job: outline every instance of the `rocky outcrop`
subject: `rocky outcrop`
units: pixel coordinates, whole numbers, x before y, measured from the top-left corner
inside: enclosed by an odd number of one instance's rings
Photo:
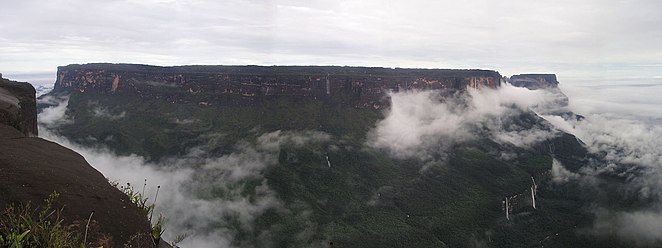
[[[28,83],[20,83],[3,79],[0,83],[0,193],[0,211],[12,204],[31,202],[37,206],[54,191],[61,193],[55,205],[58,209],[63,209],[61,217],[65,224],[76,226],[82,237],[87,219],[93,210],[92,227],[87,240],[103,240],[107,247],[120,247],[124,244],[148,244],[152,242],[149,236],[150,225],[144,212],[130,201],[128,196],[110,184],[104,176],[88,164],[82,156],[71,150],[52,142],[32,136],[36,135],[36,119],[35,90]]]
[[[501,77],[498,72],[485,70],[408,69],[356,67],[287,66],[187,66],[165,67],[129,64],[85,64],[58,67],[55,90],[72,90],[84,92],[91,91],[112,94],[120,92],[136,93],[141,97],[162,99],[174,103],[197,103],[201,105],[243,105],[258,102],[266,98],[285,96],[293,98],[317,99],[348,104],[361,108],[380,108],[387,102],[384,97],[388,91],[437,89],[449,92],[462,91],[469,87],[477,88],[484,87],[496,88],[500,85]]]
[[[0,124],[4,124],[15,128],[25,135],[32,136],[37,136],[37,128],[35,90],[31,84],[23,82],[17,82],[2,78],[2,74],[0,74]]]
[[[514,86],[527,88],[532,90],[550,88],[558,88],[558,82],[555,74],[521,74],[519,75],[514,75],[509,79],[509,83]]]
[[[52,142],[36,137],[27,137],[12,127],[0,124],[0,191],[2,195],[0,199],[0,209],[4,209],[12,203],[25,203],[29,201],[38,205],[53,191],[58,191],[60,195],[56,202],[57,209],[63,208],[62,217],[66,224],[81,224],[86,222],[91,212],[95,212],[92,219],[95,227],[95,232],[90,234],[89,240],[111,238],[116,247],[129,242],[136,234],[147,234],[150,230],[150,225],[143,211],[134,205],[125,194],[110,184],[104,176],[88,164],[82,156],[71,150]],[[80,234],[85,230],[83,225]],[[143,241],[147,235],[142,235]]]

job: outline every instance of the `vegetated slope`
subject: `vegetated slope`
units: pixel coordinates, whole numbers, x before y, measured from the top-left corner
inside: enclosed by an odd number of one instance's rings
[[[139,245],[141,241],[152,243],[149,236],[150,225],[143,211],[133,204],[126,195],[110,184],[104,176],[88,164],[83,157],[71,150],[52,142],[35,137],[25,136],[36,134],[36,112],[34,90],[28,83],[20,83],[2,79],[0,86],[0,113],[11,113],[7,115],[0,115],[0,193],[0,209],[3,210],[13,204],[26,204],[31,201],[32,206],[40,206],[47,197],[54,191],[60,194],[55,203],[54,208],[62,210],[60,218],[63,219],[65,225],[74,225],[78,235],[82,237],[85,231],[85,226],[90,215],[94,211],[88,238],[89,244],[112,244],[119,246],[132,242]],[[11,104],[2,105],[1,101],[8,99]],[[4,214],[1,218],[7,218]]]
[[[277,165],[267,167],[262,173],[268,184],[285,204],[287,211],[271,210],[257,216],[250,232],[227,220],[218,220],[217,226],[238,229],[233,242],[238,246],[306,247],[311,245],[311,239],[332,247],[477,247],[483,245],[494,247],[523,247],[584,242],[584,247],[602,247],[606,244],[576,234],[574,230],[590,223],[590,217],[581,209],[587,201],[575,185],[554,185],[549,180],[553,157],[575,169],[581,166],[588,154],[573,135],[564,134],[545,140],[528,149],[493,141],[487,134],[477,139],[457,143],[438,152],[432,152],[432,159],[394,157],[386,150],[366,146],[367,135],[384,116],[384,111],[373,108],[360,108],[342,101],[325,99],[282,97],[265,98],[258,102],[241,106],[203,105],[196,103],[174,103],[166,99],[146,98],[136,92],[74,91],[60,90],[49,95],[53,97],[66,93],[69,97],[67,112],[71,122],[58,127],[56,131],[78,143],[95,146],[101,143],[122,154],[138,154],[157,161],[163,158],[185,154],[193,147],[200,147],[213,157],[228,154],[241,142],[254,142],[263,134],[281,130],[297,131],[314,130],[330,134],[332,139],[305,146],[284,146],[279,149]],[[529,206],[522,206],[512,213],[511,220],[506,220],[502,203],[504,197],[525,193],[530,188],[532,176],[539,182],[537,211]],[[503,124],[510,128],[526,129],[547,124],[532,112],[522,111]],[[236,184],[250,197],[262,181],[248,178]],[[228,188],[212,188],[214,198],[223,198]],[[502,154],[516,154],[516,158],[504,159]],[[268,243],[261,233],[270,233]],[[473,132],[488,132],[478,127]]]

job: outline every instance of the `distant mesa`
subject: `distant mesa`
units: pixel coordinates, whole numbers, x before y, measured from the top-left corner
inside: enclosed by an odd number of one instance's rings
[[[557,79],[555,74],[521,74],[519,75],[514,75],[510,77],[509,82],[511,84],[514,86],[527,88],[533,90],[551,88],[557,88],[559,83]]]
[[[358,108],[382,108],[388,104],[388,99],[384,98],[385,93],[406,90],[426,90],[431,89],[445,91],[450,93],[464,90],[468,87],[477,88],[483,87],[496,88],[500,86],[502,77],[498,72],[487,70],[415,69],[365,67],[319,66],[233,66],[207,65],[166,67],[131,64],[101,64],[70,65],[58,67],[55,91],[64,90],[86,92],[90,91],[107,94],[126,93],[135,94],[142,98],[163,99],[172,103],[194,103],[206,106],[213,105],[226,105],[239,106],[258,102],[267,98],[282,97],[306,99],[317,99],[351,105]]]

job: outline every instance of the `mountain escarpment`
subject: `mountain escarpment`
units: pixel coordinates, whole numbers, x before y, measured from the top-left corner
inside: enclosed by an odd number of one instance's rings
[[[501,76],[497,71],[481,70],[415,69],[356,67],[321,66],[183,66],[165,67],[129,64],[85,64],[58,67],[55,90],[76,90],[81,92],[92,91],[108,94],[119,92],[130,92],[138,94],[141,98],[160,99],[173,103],[193,103],[204,105],[242,106],[281,96],[286,96],[291,99],[318,99],[351,105],[358,108],[381,108],[389,103],[384,97],[385,92],[405,90],[444,90],[449,92],[462,91],[469,87],[498,87],[501,82]]]
[[[474,247],[484,244],[493,247],[529,247],[549,244],[558,240],[577,241],[573,231],[556,236],[559,230],[573,230],[589,221],[581,208],[584,201],[573,188],[550,184],[553,159],[580,168],[587,153],[574,136],[557,131],[534,112],[498,102],[476,105],[472,98],[492,99],[479,93],[499,93],[467,90],[471,88],[499,88],[503,77],[498,72],[486,70],[394,69],[387,68],[294,66],[184,66],[168,67],[122,64],[88,64],[59,67],[55,90],[44,97],[62,97],[58,106],[66,106],[65,118],[69,120],[51,130],[77,143],[91,147],[105,146],[120,156],[142,156],[151,164],[164,168],[183,167],[194,172],[190,178],[172,186],[184,192],[187,201],[209,204],[209,209],[221,209],[224,213],[197,218],[195,213],[173,210],[172,218],[177,218],[175,231],[195,227],[195,231],[240,247],[260,247],[269,244],[278,247],[361,247]],[[419,136],[412,156],[399,156],[397,138],[375,145],[374,135],[413,135],[428,128],[433,130]],[[248,224],[232,201],[258,205],[267,191],[277,204],[251,213]],[[329,138],[299,147],[276,137],[293,137],[300,143],[320,133]],[[270,146],[266,165],[255,159],[265,155],[254,151]],[[227,178],[237,171],[252,171],[243,178]],[[397,125],[380,133],[389,123]],[[123,164],[117,163],[117,170],[126,169]],[[196,242],[206,238],[201,235],[194,238]],[[477,108],[484,110],[468,114]]]
[[[509,83],[515,86],[527,88],[532,90],[541,89],[558,88],[559,83],[555,74],[520,74],[518,75],[514,75],[509,78]]]

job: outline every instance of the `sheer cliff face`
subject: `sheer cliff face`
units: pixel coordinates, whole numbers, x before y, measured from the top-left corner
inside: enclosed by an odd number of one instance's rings
[[[120,92],[137,93],[140,97],[162,99],[175,103],[197,103],[201,105],[240,105],[253,103],[269,97],[286,96],[293,98],[303,98],[322,99],[352,105],[359,108],[381,108],[386,104],[385,93],[391,91],[437,89],[447,92],[463,91],[468,87],[478,88],[483,87],[497,88],[500,84],[501,76],[496,71],[477,70],[398,69],[353,67],[300,67],[220,66],[195,66],[163,67],[123,64],[85,64],[59,67],[57,81],[55,86],[56,90],[66,89],[84,92],[92,91],[110,94]]]
[[[28,83],[21,82],[17,82],[2,78],[0,73],[0,124],[4,124],[15,128],[24,134],[30,136],[37,136],[37,114],[36,110],[35,91],[34,87]]]

